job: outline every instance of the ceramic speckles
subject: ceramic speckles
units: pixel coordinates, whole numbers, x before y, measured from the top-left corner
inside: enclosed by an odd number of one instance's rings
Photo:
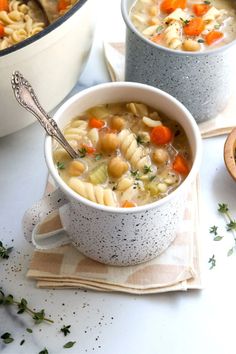
[[[226,106],[232,91],[234,46],[224,46],[217,50],[212,50],[205,52],[191,53],[172,50],[154,44],[150,41],[143,38],[134,28],[129,18],[128,12],[134,0],[122,0],[122,6],[123,16],[127,26],[125,76],[126,81],[131,81],[145,83],[161,89],[167,92],[175,97],[187,107],[197,122],[200,122],[214,117]]]
[[[129,214],[124,213],[120,214],[98,210],[95,208],[89,210],[86,206],[82,204],[72,203],[67,207],[60,211],[62,223],[73,241],[74,245],[84,254],[93,259],[104,263],[116,265],[128,265],[137,264],[152,259],[158,255],[168,247],[175,237],[175,231],[182,216],[183,212],[183,200],[176,200],[169,204],[163,205],[163,207],[158,209],[151,209],[141,213]]]
[[[39,201],[30,209],[26,213],[23,221],[25,238],[31,242],[32,229],[33,231],[33,244],[39,249],[46,249],[59,246],[67,243],[71,241],[78,250],[88,257],[103,263],[115,265],[132,265],[147,261],[157,256],[165,250],[175,238],[178,225],[183,214],[184,202],[183,198],[177,198],[170,203],[164,204],[161,208],[155,209],[155,208],[142,212],[133,214],[127,213],[118,214],[113,212],[105,211],[94,208],[88,209],[87,206],[73,201],[69,202],[64,197],[59,189],[53,193]],[[59,211],[62,224],[64,229],[60,229],[51,233],[38,234],[38,223],[64,203],[66,203]]]
[[[193,157],[193,163],[190,173],[177,189],[164,198],[151,204],[130,208],[117,208],[97,204],[82,197],[71,189],[60,177],[53,161],[52,154],[52,138],[46,137],[45,144],[45,156],[49,171],[59,188],[27,211],[24,218],[24,233],[28,241],[32,238],[33,243],[37,248],[44,249],[55,247],[70,241],[85,255],[100,262],[115,265],[132,265],[147,261],[155,257],[165,250],[175,238],[178,224],[182,217],[184,208],[185,196],[198,171],[201,157],[201,137],[196,123],[191,115],[182,104],[169,95],[153,87],[136,83],[119,82],[98,85],[82,91],[68,100],[58,111],[54,117],[60,128],[65,127],[72,118],[91,107],[96,105],[114,102],[129,102],[142,101],[169,116],[175,116],[175,120],[182,126],[188,137]],[[58,230],[39,232],[41,223],[47,215],[51,215],[59,208],[61,223]]]

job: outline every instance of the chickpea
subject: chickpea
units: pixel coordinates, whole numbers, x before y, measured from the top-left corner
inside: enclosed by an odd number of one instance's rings
[[[192,39],[186,39],[183,43],[183,49],[187,51],[199,51],[201,47],[199,43],[196,41]]]
[[[118,116],[116,116],[112,118],[111,121],[111,128],[115,130],[120,131],[124,128],[125,124],[125,120],[122,118]]]
[[[119,144],[119,140],[116,134],[112,133],[109,133],[105,134],[101,137],[100,142],[101,146],[101,150],[106,153],[110,153],[115,151],[118,148]]]
[[[108,172],[111,177],[118,178],[122,176],[128,169],[128,165],[127,162],[126,162],[119,157],[115,157],[111,159],[108,164]]]
[[[81,162],[76,160],[72,161],[71,161],[68,168],[68,172],[70,176],[79,176],[83,173],[85,169],[85,165]]]
[[[153,160],[156,164],[163,164],[169,160],[169,156],[168,152],[164,149],[160,148],[156,149],[155,149],[152,156]]]

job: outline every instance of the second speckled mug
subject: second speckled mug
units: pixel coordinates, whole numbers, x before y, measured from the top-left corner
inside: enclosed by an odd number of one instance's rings
[[[126,36],[126,51],[125,74],[125,80],[130,81],[144,83],[151,85],[167,92],[175,97],[187,107],[197,122],[201,122],[215,117],[218,113],[224,109],[231,95],[232,91],[234,72],[235,47],[236,41],[230,43],[219,48],[203,52],[189,52],[174,50],[155,44],[141,35],[132,23],[129,16],[129,11],[135,0],[122,0],[122,14],[127,27]]]

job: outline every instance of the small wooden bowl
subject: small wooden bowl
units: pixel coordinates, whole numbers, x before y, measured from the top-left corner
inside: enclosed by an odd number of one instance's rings
[[[224,160],[228,171],[234,180],[236,181],[236,128],[234,128],[231,132],[227,138],[225,142],[224,149]]]

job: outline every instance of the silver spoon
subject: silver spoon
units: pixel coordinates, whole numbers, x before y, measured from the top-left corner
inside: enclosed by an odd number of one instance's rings
[[[14,94],[19,104],[36,117],[45,130],[47,134],[56,139],[61,146],[67,151],[70,156],[74,159],[78,157],[78,153],[72,148],[65,138],[54,119],[47,114],[41,106],[30,83],[27,81],[19,71],[15,71],[12,76],[11,82]]]

